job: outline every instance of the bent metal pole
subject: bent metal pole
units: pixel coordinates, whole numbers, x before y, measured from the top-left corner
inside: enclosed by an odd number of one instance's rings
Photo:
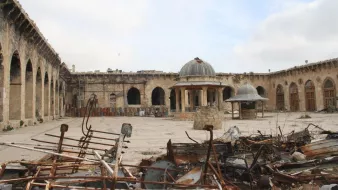
[[[53,152],[44,150],[36,149],[29,147],[16,145],[11,143],[0,143],[0,145],[2,145],[18,148],[40,152],[48,154],[53,154],[51,155],[59,156],[67,158],[77,159],[79,160],[91,162],[97,163],[101,163],[99,162],[101,161],[95,160],[84,158],[82,158],[74,156],[58,153]]]

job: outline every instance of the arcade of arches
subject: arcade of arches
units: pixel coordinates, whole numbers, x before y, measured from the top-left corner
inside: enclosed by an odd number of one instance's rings
[[[54,92],[52,87],[58,88],[49,80],[49,71],[46,71],[42,76],[42,70],[38,63],[34,62],[30,59],[23,61],[18,51],[14,51],[9,57],[8,72],[9,79],[7,84],[9,88],[7,89],[6,85],[4,65],[4,59],[2,53],[2,49],[0,49],[0,85],[1,89],[0,98],[1,98],[0,105],[0,111],[1,113],[0,124],[7,123],[12,120],[11,124],[21,123],[17,121],[23,121],[27,124],[32,125],[42,118],[47,121],[50,119],[64,115],[64,112],[60,111],[65,109],[59,106],[59,102],[53,99],[49,91]],[[8,99],[8,107],[4,109],[4,105]],[[59,97],[57,93],[54,97]],[[6,110],[8,110],[8,115],[6,114]],[[5,95],[7,91],[9,95]],[[56,90],[55,93],[59,91]],[[52,103],[52,105],[48,104]]]
[[[0,16],[0,22],[9,26],[0,31],[0,127],[22,120],[26,123],[32,124],[40,120],[47,121],[64,115],[82,107],[91,94],[96,93],[100,107],[133,108],[164,107],[171,111],[194,111],[201,106],[213,105],[223,110],[228,109],[225,101],[235,95],[238,88],[244,84],[249,83],[256,88],[259,95],[269,99],[263,106],[267,110],[312,111],[322,110],[326,108],[337,108],[337,88],[338,58],[330,59],[269,73],[243,73],[239,74],[225,73],[217,73],[209,63],[198,58],[193,59],[187,63],[184,72],[177,73],[148,70],[133,72],[112,71],[102,72],[75,72],[75,68],[71,71],[48,42],[44,38],[27,14],[23,14],[23,8],[14,1],[12,6],[19,11],[13,11],[11,17],[6,19]],[[29,33],[20,32],[14,22],[25,23],[30,29]],[[4,15],[3,7],[0,7],[0,14]],[[197,70],[190,67],[198,65]],[[44,49],[47,53],[42,53],[40,49]],[[180,85],[175,86],[179,80]],[[38,39],[31,41],[33,37]]]

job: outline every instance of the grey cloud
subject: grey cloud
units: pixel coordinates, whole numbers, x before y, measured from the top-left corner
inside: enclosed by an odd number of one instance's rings
[[[281,69],[285,69],[292,66],[304,64],[304,60],[309,60],[310,62],[337,57],[338,40],[338,12],[336,9],[338,6],[338,0],[318,0],[308,3],[301,3],[291,8],[270,16],[260,25],[255,33],[249,41],[234,48],[234,54],[237,61],[242,65],[251,62],[247,69],[254,71],[265,71],[269,68],[273,70]]]

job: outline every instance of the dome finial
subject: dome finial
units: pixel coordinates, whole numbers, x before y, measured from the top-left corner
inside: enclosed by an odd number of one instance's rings
[[[202,63],[203,61],[197,57],[193,59],[196,60],[197,63]]]

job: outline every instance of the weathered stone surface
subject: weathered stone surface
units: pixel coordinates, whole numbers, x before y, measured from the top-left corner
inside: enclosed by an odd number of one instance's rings
[[[205,125],[213,125],[215,130],[223,128],[222,127],[222,122],[224,117],[223,113],[219,111],[217,107],[209,106],[205,106],[203,107],[195,113],[194,122],[193,128],[198,130],[202,130],[203,129]]]

